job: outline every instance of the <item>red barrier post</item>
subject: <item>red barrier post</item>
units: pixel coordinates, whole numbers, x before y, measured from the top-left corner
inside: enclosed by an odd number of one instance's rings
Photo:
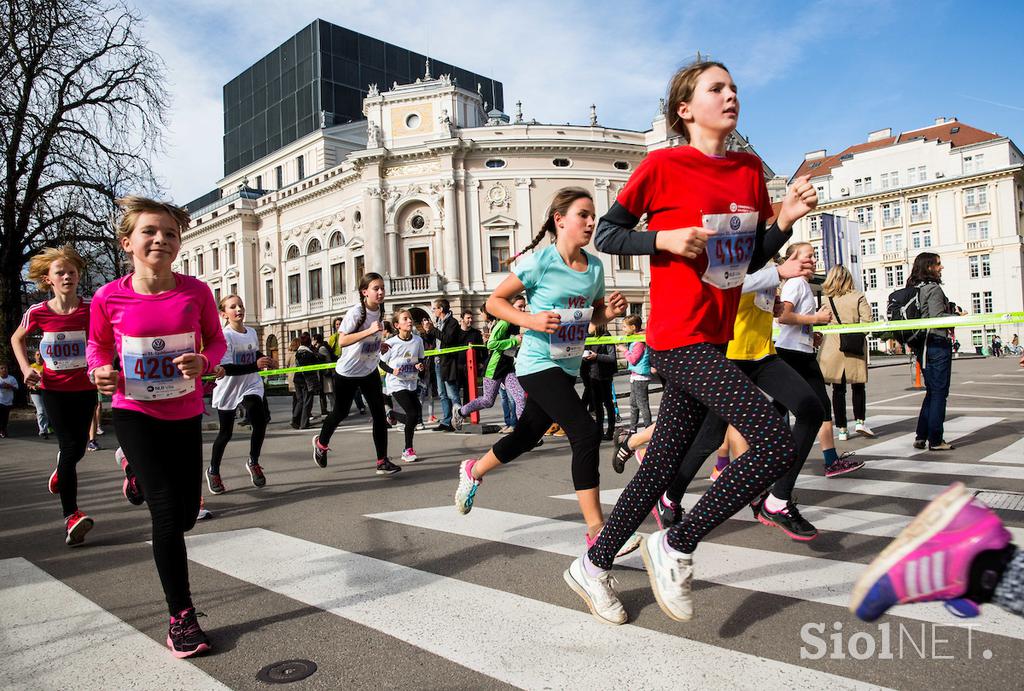
[[[471,400],[476,397],[477,385],[476,360],[473,346],[469,346],[466,352],[466,357],[468,384],[468,394]],[[470,422],[473,424],[479,424],[480,417],[478,411],[473,411],[470,416]]]

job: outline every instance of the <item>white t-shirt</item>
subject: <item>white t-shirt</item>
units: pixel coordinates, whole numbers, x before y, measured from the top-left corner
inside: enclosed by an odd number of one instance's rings
[[[398,372],[394,374],[388,373],[385,378],[385,387],[387,395],[402,390],[414,391],[418,388],[419,372],[415,367],[424,357],[424,345],[421,337],[414,333],[408,341],[403,340],[398,336],[392,337],[385,342],[391,347],[380,359]]]
[[[257,372],[243,375],[227,376],[216,381],[212,397],[212,405],[218,410],[231,410],[238,407],[244,397],[248,395],[256,395],[262,397],[264,393],[264,385],[262,377]],[[245,333],[239,333],[229,325],[224,327],[223,332],[228,346],[220,364],[246,365],[255,364],[260,345],[258,337],[254,328],[246,327]]]
[[[18,382],[13,376],[9,375],[0,380],[3,384],[0,388],[0,405],[9,406],[13,405],[14,392],[18,387]]]
[[[342,376],[355,378],[364,377],[375,370],[380,360],[380,350],[384,332],[379,331],[373,335],[342,348],[341,353],[336,365],[336,373]],[[375,321],[380,321],[380,310],[366,310],[366,316],[360,327],[359,323],[363,314],[363,309],[362,305],[356,305],[346,313],[339,328],[339,334],[352,334],[366,329]]]
[[[792,302],[794,314],[811,315],[817,311],[817,305],[807,280],[801,277],[788,279],[783,286],[781,293],[781,302]],[[810,353],[814,353],[813,342],[813,330],[812,325],[789,325],[783,324],[780,328],[780,334],[776,341],[776,347]]]

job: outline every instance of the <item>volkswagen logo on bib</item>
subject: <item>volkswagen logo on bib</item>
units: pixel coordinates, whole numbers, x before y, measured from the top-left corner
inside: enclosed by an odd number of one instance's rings
[[[163,339],[157,338],[152,343],[152,348],[156,351],[162,351],[165,347],[165,343]]]
[[[739,229],[741,225],[741,221],[738,216],[732,216],[729,222],[730,228],[734,231]]]
[[[66,336],[66,334],[62,333],[58,333],[56,336],[56,340],[59,341],[65,340]]]
[[[578,321],[582,319],[583,313],[582,311],[578,310],[574,312],[574,320]]]

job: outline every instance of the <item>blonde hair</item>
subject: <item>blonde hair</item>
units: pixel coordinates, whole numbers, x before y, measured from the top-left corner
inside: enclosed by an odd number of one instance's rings
[[[86,266],[84,259],[69,243],[59,248],[46,247],[32,257],[29,262],[28,278],[33,281],[40,290],[46,290],[48,285],[45,279],[53,262],[60,260],[72,264],[80,274],[84,273]]]
[[[115,200],[122,213],[116,232],[116,237],[118,241],[130,236],[140,215],[144,213],[165,213],[171,217],[181,233],[187,231],[190,221],[190,216],[188,211],[171,203],[159,201],[140,196],[131,195]]]
[[[803,247],[814,247],[810,242],[800,241],[789,244],[783,259],[789,260],[797,251]]]
[[[841,265],[835,265],[829,271],[822,287],[823,293],[829,297],[839,297],[855,291],[852,273],[845,266]]]
[[[697,83],[701,74],[712,67],[718,67],[729,73],[728,69],[722,62],[712,61],[697,61],[678,70],[669,82],[667,97],[665,103],[667,126],[678,134],[688,138],[688,131],[685,123],[678,114],[678,108],[681,103],[687,103],[692,100]]]
[[[240,296],[236,294],[229,294],[229,295],[222,297],[218,303],[218,307],[219,311],[223,312],[224,311],[228,301],[234,298],[238,299],[240,303],[244,307],[244,302]]]

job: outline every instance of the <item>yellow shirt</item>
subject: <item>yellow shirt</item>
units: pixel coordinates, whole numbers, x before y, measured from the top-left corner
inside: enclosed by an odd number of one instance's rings
[[[772,289],[743,294],[739,304],[734,329],[734,336],[727,346],[727,359],[755,361],[777,353],[772,339],[773,317],[772,311],[774,304],[775,288]],[[763,308],[767,306],[767,311]]]

